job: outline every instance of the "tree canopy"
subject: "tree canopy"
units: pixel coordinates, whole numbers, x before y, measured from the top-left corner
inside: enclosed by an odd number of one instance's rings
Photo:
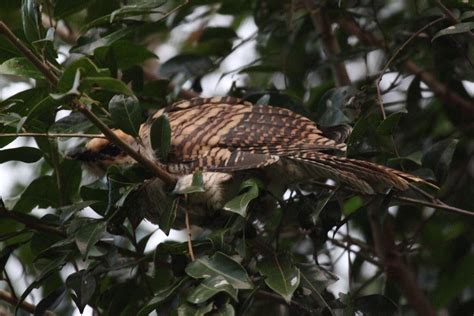
[[[474,201],[474,6],[467,1],[293,0],[191,0],[1,0],[0,5],[0,167],[10,170],[12,188],[0,201],[0,314],[71,315],[78,312],[99,315],[256,315],[261,312],[273,315],[402,315],[469,314],[474,308]],[[136,138],[139,126],[155,111],[180,100],[213,95],[235,96],[254,103],[288,108],[309,118],[325,128],[347,123],[354,129],[347,142],[349,157],[368,160],[426,178],[441,187],[438,191],[366,197],[327,181],[290,186],[283,196],[274,196],[266,184],[251,177],[242,182],[240,193],[221,210],[202,214],[185,213],[186,198],[169,190],[160,195],[143,185],[152,181],[169,182],[160,167],[121,143],[111,129],[119,129]],[[67,153],[94,137],[106,137],[140,162],[132,167],[110,166],[104,178],[95,178],[77,162],[67,158]],[[170,132],[165,118],[152,130],[157,150],[166,153]],[[202,189],[202,175],[196,172],[187,196]],[[19,175],[29,167],[27,180]]]

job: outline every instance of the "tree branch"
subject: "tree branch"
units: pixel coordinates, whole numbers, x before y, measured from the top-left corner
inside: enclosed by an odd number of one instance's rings
[[[104,138],[106,137],[102,134],[92,134],[70,133],[40,133],[25,132],[21,133],[0,133],[0,137],[36,137],[57,138],[63,138],[61,137],[68,138]]]
[[[49,66],[40,59],[17,37],[15,35],[3,21],[0,21],[0,34],[3,34],[22,54],[40,71],[41,71],[48,81],[54,86],[56,86],[58,82],[58,77],[51,71]]]
[[[471,100],[467,100],[462,97],[437,80],[433,74],[422,69],[416,63],[409,59],[406,59],[403,64],[409,73],[419,76],[421,81],[422,81],[430,88],[433,93],[445,102],[447,106],[453,106],[455,109],[460,110],[463,115],[474,118],[474,104]],[[354,35],[363,43],[370,46],[386,49],[384,42],[379,40],[372,34],[365,31],[356,23],[352,17],[345,16],[339,21],[342,28],[348,33]]]
[[[133,149],[130,145],[127,144],[121,139],[104,123],[91,111],[84,105],[77,103],[73,103],[72,107],[85,115],[109,140],[127,153],[139,163],[153,172],[169,186],[173,186],[176,182],[176,178],[165,170],[159,167],[157,164]],[[2,21],[0,21],[0,33],[5,35],[11,43],[21,51],[28,60],[29,60],[41,71],[54,87],[57,87],[58,79],[49,66],[45,64],[27,47],[20,41]]]
[[[314,0],[304,0],[304,4],[309,12],[313,24],[316,30],[319,30],[321,37],[323,49],[328,59],[333,59],[335,63],[332,63],[334,76],[338,86],[350,85],[351,81],[349,77],[343,60],[339,59],[341,51],[337,39],[333,34],[331,22],[328,15],[327,9],[324,4],[318,7],[315,4]]]
[[[18,306],[22,309],[32,314],[34,314],[36,309],[36,306],[30,303],[23,301],[21,302],[9,292],[4,290],[0,290],[0,300],[2,300],[12,305],[13,306]],[[42,315],[51,316],[55,315],[56,314],[50,311],[47,311]]]
[[[391,217],[387,217],[382,229],[379,209],[383,203],[380,198],[375,200],[368,207],[368,215],[374,242],[374,247],[377,254],[385,268],[385,272],[388,279],[394,282],[398,287],[409,303],[418,315],[435,316],[436,314],[434,308],[419,287],[411,270],[403,260],[402,256],[395,243],[395,234],[393,225],[390,221]]]

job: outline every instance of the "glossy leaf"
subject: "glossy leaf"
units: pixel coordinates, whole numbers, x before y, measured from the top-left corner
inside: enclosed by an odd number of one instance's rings
[[[204,181],[203,179],[203,175],[201,171],[197,171],[193,173],[193,174],[191,183],[183,182],[179,181],[183,179],[178,180],[178,182],[175,187],[172,193],[175,194],[187,194],[203,192],[205,191]]]
[[[98,89],[99,88],[112,92],[119,94],[122,94],[128,96],[133,96],[133,92],[129,89],[125,83],[119,80],[114,78],[104,77],[87,77],[82,80],[81,86],[85,91]]]
[[[423,156],[422,161],[423,166],[429,167],[435,172],[439,179],[444,179],[446,176],[450,166],[458,141],[457,139],[447,139],[437,143],[432,146],[425,152]]]
[[[25,35],[29,42],[33,42],[38,40],[42,38],[40,23],[39,4],[34,0],[22,0],[22,8],[21,12],[22,14],[23,30]]]
[[[66,286],[70,289],[74,291],[74,295],[72,297],[78,308],[81,313],[83,312],[85,307],[91,299],[96,289],[97,283],[95,279],[92,274],[85,270],[81,270],[72,274],[67,278],[66,282]]]
[[[275,255],[265,259],[257,264],[257,269],[265,278],[265,283],[274,291],[283,297],[288,304],[290,304],[294,291],[297,289],[300,283],[300,272],[298,268],[292,264],[288,256],[277,256]]]
[[[168,117],[165,114],[158,117],[152,124],[150,131],[150,142],[152,147],[156,154],[161,160],[166,161],[169,153],[171,149],[171,129]]]
[[[393,135],[398,125],[400,118],[406,113],[402,112],[397,112],[391,114],[384,120],[380,123],[376,130],[380,135]]]
[[[218,293],[223,292],[227,293],[230,296],[237,302],[237,291],[226,279],[221,276],[213,276],[205,279],[195,288],[191,291],[187,298],[188,302],[195,304],[200,304],[206,301]]]
[[[212,257],[205,256],[198,258],[186,267],[186,273],[192,277],[198,279],[219,276],[227,280],[235,289],[249,289],[254,287],[245,270],[237,261],[225,254],[217,251]]]
[[[116,95],[110,100],[109,105],[109,110],[111,114],[111,118],[117,127],[126,133],[133,136],[138,136],[139,129],[142,122],[142,115],[138,100],[134,97],[126,97],[123,95]]]
[[[26,58],[22,57],[16,57],[8,60],[4,62],[0,65],[0,74],[20,76],[20,77],[38,79],[43,79],[44,77]]]
[[[83,258],[87,259],[89,252],[94,245],[99,241],[105,231],[107,223],[102,221],[94,222],[86,223],[79,228],[75,233],[75,241],[78,248],[83,257]]]
[[[253,200],[258,197],[259,193],[259,183],[254,179],[250,179],[246,181],[241,185],[241,190],[247,189],[247,191],[237,196],[225,204],[223,208],[228,211],[236,213],[243,217],[247,217],[247,210],[249,203]]]
[[[432,41],[435,41],[437,38],[448,35],[452,35],[464,33],[468,32],[474,29],[474,22],[463,22],[465,23],[461,23],[453,25],[439,31],[433,36]]]
[[[154,297],[143,306],[139,311],[137,316],[145,316],[149,314],[149,313],[157,308],[166,300],[178,290],[188,279],[188,277],[183,277],[175,282],[174,284],[166,288],[154,295]]]

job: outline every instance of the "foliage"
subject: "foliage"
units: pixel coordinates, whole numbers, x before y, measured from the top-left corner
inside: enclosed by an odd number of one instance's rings
[[[21,163],[36,163],[36,174],[0,205],[0,270],[2,274],[0,304],[19,313],[31,311],[32,291],[36,294],[36,315],[49,310],[63,316],[88,306],[101,315],[146,315],[155,310],[161,315],[243,315],[300,313],[306,315],[354,314],[395,315],[424,308],[421,302],[394,271],[396,264],[416,270],[416,280],[409,288],[426,294],[428,304],[454,315],[466,315],[474,303],[473,218],[445,212],[451,209],[436,198],[458,208],[474,210],[474,104],[472,98],[474,8],[462,1],[344,1],[196,0],[190,1],[126,0],[4,0],[0,2],[0,18],[25,46],[27,53],[8,37],[6,27],[0,25],[0,73],[5,84],[24,82],[30,87],[0,101],[0,163],[18,162],[10,168],[21,168]],[[155,232],[144,223],[152,220],[166,233],[184,227],[185,200],[179,195],[202,191],[202,174],[194,174],[192,186],[185,192],[161,192],[142,185],[153,182],[151,171],[139,166],[109,169],[105,178],[91,183],[78,162],[67,159],[66,134],[96,134],[103,130],[86,113],[92,113],[109,128],[119,128],[133,136],[149,114],[176,101],[212,91],[204,82],[217,76],[219,83],[228,82],[222,93],[258,103],[286,107],[313,119],[325,129],[344,123],[354,126],[348,142],[348,156],[370,160],[434,180],[441,188],[435,199],[393,196],[389,202],[393,212],[381,206],[374,223],[367,215],[372,199],[326,185],[310,184],[291,187],[286,196],[271,191],[271,185],[251,178],[243,181],[239,194],[220,211],[189,215],[193,230],[192,248],[197,259],[192,262],[185,239],[163,241],[151,250],[147,246]],[[153,124],[153,150],[165,158],[169,151],[169,122],[164,115]],[[23,267],[26,289],[10,281],[8,266],[15,263]],[[336,253],[350,248],[349,277],[336,276],[342,266]],[[4,148],[23,135],[32,137],[33,143],[15,148]],[[175,56],[162,60],[159,52],[174,44]],[[403,258],[398,261],[380,251],[380,245]],[[243,53],[237,67],[227,65],[238,52]],[[333,292],[331,286],[348,283],[344,293]],[[344,78],[341,65],[348,69],[350,81]],[[382,69],[388,70],[377,91]],[[254,49],[255,60],[245,60]],[[66,117],[58,118],[61,110],[68,110]],[[10,301],[2,294],[14,291]],[[255,33],[246,31],[254,22]],[[381,236],[374,227],[384,229]]]

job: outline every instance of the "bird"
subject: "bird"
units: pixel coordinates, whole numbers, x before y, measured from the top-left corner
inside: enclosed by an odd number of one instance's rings
[[[227,201],[238,193],[240,183],[248,177],[256,177],[282,193],[289,185],[320,179],[331,179],[343,186],[364,195],[384,194],[389,190],[404,191],[417,184],[435,185],[414,175],[368,161],[344,157],[347,150],[346,139],[352,130],[346,125],[323,129],[308,118],[285,108],[254,104],[238,98],[226,96],[206,98],[199,97],[174,103],[158,111],[140,126],[139,135],[136,139],[120,130],[114,130],[115,134],[141,154],[154,161],[178,178],[174,192],[181,192],[192,184],[194,172],[201,171],[204,184],[204,192],[193,194],[193,199],[196,204],[203,204],[212,209],[222,208]],[[96,138],[89,141],[80,153],[75,153],[72,158],[82,161],[94,169],[104,171],[111,165],[131,165],[136,162],[118,147],[105,138]],[[167,116],[171,131],[171,145],[167,157],[158,157],[151,143],[151,127],[156,120],[163,115]]]

